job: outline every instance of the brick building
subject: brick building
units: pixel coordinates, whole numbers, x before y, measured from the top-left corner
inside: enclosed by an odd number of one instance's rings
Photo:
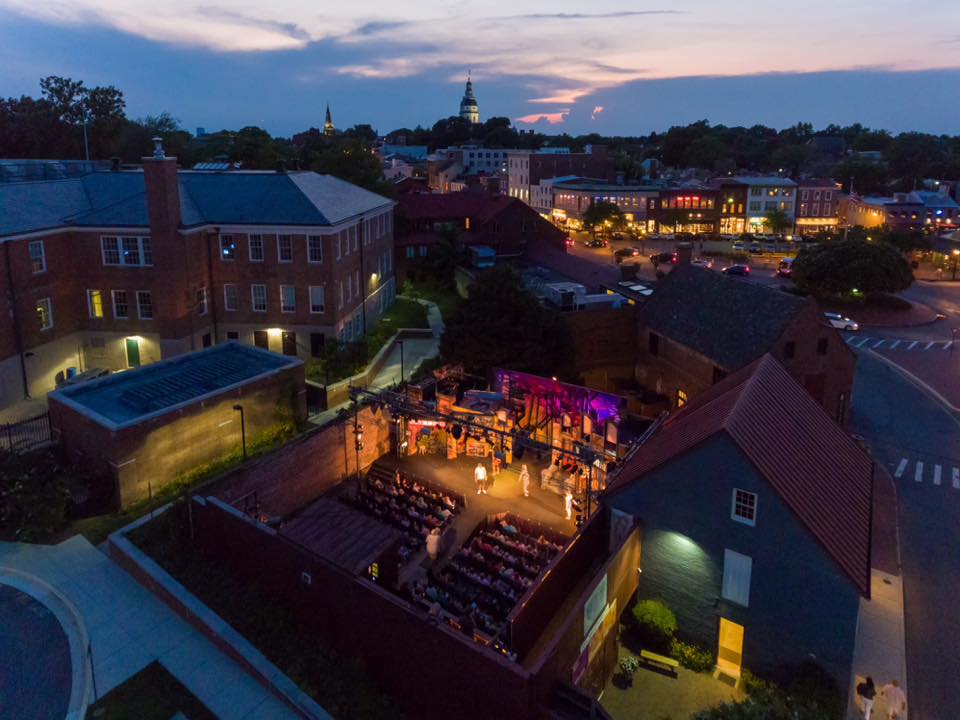
[[[53,389],[58,379],[91,369],[125,369],[233,339],[303,358],[318,354],[327,340],[348,341],[360,336],[394,299],[392,201],[335,178],[308,172],[178,171],[175,158],[163,157],[162,150],[136,171],[94,172],[58,181],[0,183],[0,312],[12,320],[0,325],[0,407]]]
[[[445,237],[455,235],[458,241],[466,246],[487,246],[495,251],[498,258],[521,256],[531,243],[544,244],[564,250],[565,235],[528,206],[516,199],[501,195],[488,195],[477,191],[442,194],[408,194],[399,197],[397,207],[396,249],[401,280],[416,274],[418,268],[434,247],[443,242]]]
[[[542,180],[566,176],[584,177],[615,182],[616,176],[612,162],[608,155],[606,146],[598,145],[588,145],[583,153],[572,153],[566,148],[543,148],[539,150],[513,150],[507,151],[508,194],[523,201],[529,205],[533,204],[537,189]]]
[[[669,188],[660,190],[658,197],[651,198],[648,216],[651,222],[649,229],[659,233],[714,233],[719,231],[720,208],[725,204],[720,201],[721,190],[714,188]]]
[[[637,380],[648,389],[667,395],[674,407],[681,406],[719,381],[770,352],[840,425],[846,425],[853,382],[855,356],[835,329],[827,323],[819,306],[815,301],[761,285],[728,277],[710,270],[693,266],[679,266],[662,280],[639,314]]]
[[[796,219],[795,232],[799,235],[814,235],[821,232],[835,232],[839,224],[839,214],[841,185],[833,180],[825,179],[806,179],[800,181],[797,191]]]

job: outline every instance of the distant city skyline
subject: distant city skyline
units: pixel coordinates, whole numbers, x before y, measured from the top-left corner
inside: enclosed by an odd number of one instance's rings
[[[457,114],[467,72],[471,70],[482,119],[506,115],[516,126],[551,133],[644,134],[703,119],[729,125],[762,124],[782,128],[803,120],[817,127],[855,123],[892,130],[956,133],[960,101],[952,89],[960,85],[960,8],[922,0],[911,5],[807,2],[793,14],[753,0],[726,7],[696,0],[668,9],[598,0],[588,10],[573,2],[527,3],[520,12],[503,0],[492,0],[479,8],[432,0],[405,7],[403,18],[387,3],[366,3],[363,8],[324,8],[322,15],[291,0],[198,5],[176,0],[159,5],[117,0],[0,0],[0,96],[39,95],[39,78],[53,74],[84,80],[89,85],[113,84],[124,92],[130,118],[169,112],[191,131],[259,125],[276,136],[321,126],[327,101],[338,129],[367,122],[383,133],[402,127],[430,126],[438,119]]]

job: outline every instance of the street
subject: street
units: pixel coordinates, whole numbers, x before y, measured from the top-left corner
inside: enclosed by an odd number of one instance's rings
[[[904,585],[907,675],[911,719],[919,720],[947,720],[960,717],[960,613],[956,612],[960,591],[960,558],[956,552],[960,544],[960,421],[906,380],[900,373],[867,352],[859,352],[850,429],[866,438],[877,462],[883,464],[895,478],[898,495],[902,570]]]

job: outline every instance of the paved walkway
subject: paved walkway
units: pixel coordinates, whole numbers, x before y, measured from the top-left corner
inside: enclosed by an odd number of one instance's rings
[[[159,600],[136,582],[82,536],[75,536],[56,546],[0,543],[0,564],[35,576],[56,588],[79,612],[90,640],[97,696],[101,697],[156,659],[208,708],[223,720],[293,719],[298,718],[290,709]]]

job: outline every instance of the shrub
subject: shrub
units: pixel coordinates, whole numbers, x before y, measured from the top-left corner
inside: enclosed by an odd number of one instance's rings
[[[697,672],[704,672],[710,670],[714,667],[715,661],[713,654],[707,650],[696,645],[690,644],[675,639],[671,642],[670,653],[671,657],[679,661],[682,666],[690,670]]]
[[[668,649],[677,629],[677,623],[675,615],[661,600],[644,600],[636,603],[632,611],[642,641],[660,649]]]
[[[0,540],[24,542],[36,542],[46,540],[66,525],[71,489],[71,479],[58,462],[51,449],[23,454],[0,452]]]
[[[622,674],[627,675],[631,675],[639,669],[639,662],[637,658],[631,655],[626,656],[619,661],[619,668]]]

